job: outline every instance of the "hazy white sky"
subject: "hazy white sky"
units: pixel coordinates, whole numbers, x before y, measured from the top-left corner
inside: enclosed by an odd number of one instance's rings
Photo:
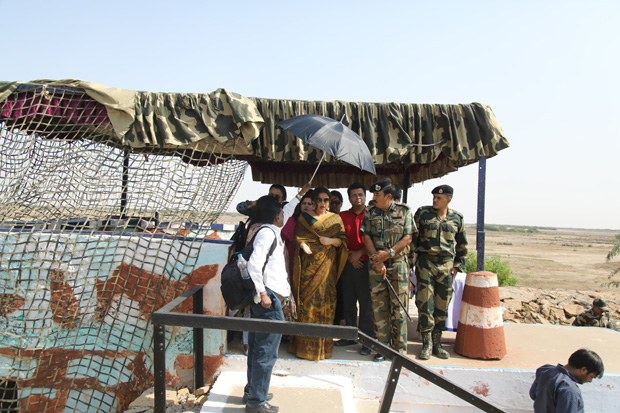
[[[0,62],[0,81],[76,78],[98,82],[113,87],[150,91],[207,93],[221,87],[250,97],[413,103],[487,103],[493,109],[511,146],[487,162],[486,223],[566,227],[620,229],[620,180],[619,175],[620,127],[614,123],[620,115],[620,1],[404,1],[188,1],[44,1],[0,0],[0,13],[4,38]],[[463,213],[468,224],[476,221],[477,164],[409,189],[409,204],[414,208],[430,202],[430,191],[436,185],[446,183],[456,188],[452,206]],[[266,194],[268,186],[252,182],[248,175],[233,202]]]

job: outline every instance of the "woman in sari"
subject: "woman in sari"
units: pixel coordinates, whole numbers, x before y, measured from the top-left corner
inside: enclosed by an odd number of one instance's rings
[[[336,303],[336,285],[347,259],[347,236],[340,216],[328,211],[330,192],[325,188],[318,188],[313,191],[314,210],[310,212],[302,212],[295,227],[295,236],[293,256],[293,291],[297,304],[298,322],[333,325]],[[296,336],[291,338],[288,350],[298,357],[313,360],[331,358],[333,349],[333,339]]]

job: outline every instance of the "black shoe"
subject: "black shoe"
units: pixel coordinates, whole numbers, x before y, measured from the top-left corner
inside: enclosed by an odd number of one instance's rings
[[[273,399],[273,393],[268,393],[266,401],[269,401]],[[244,404],[247,404],[247,399],[245,393],[242,399],[242,403]]]
[[[377,353],[374,358],[375,363],[376,362],[380,362],[385,361],[385,356],[381,355],[382,354]]]
[[[365,346],[363,346],[359,353],[360,354],[366,356],[371,354],[371,349]]]
[[[258,406],[247,406],[246,404],[245,410],[246,412],[265,413],[274,412],[278,412],[279,410],[278,406],[273,406],[266,402],[265,404]]]
[[[334,345],[340,347],[353,345],[358,343],[354,340],[349,340],[341,339],[343,340],[336,341],[334,344]]]

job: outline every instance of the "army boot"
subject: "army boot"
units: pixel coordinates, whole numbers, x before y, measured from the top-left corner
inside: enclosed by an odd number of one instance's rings
[[[419,358],[423,360],[428,360],[430,357],[432,349],[433,343],[431,335],[431,332],[424,332],[426,333],[422,333],[423,345],[423,347],[419,354]]]
[[[432,335],[433,351],[432,349],[433,355],[434,355],[441,359],[448,359],[450,356],[448,352],[442,348],[441,343],[442,330],[433,330]]]

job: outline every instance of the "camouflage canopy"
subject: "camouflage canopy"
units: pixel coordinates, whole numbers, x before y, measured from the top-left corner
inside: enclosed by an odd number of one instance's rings
[[[208,94],[141,92],[107,87],[99,84],[77,80],[41,80],[30,82],[0,83],[0,121],[10,125],[13,111],[21,110],[12,105],[12,95],[37,90],[33,99],[53,99],[57,89],[71,89],[73,94],[81,94],[82,105],[91,105],[91,111],[100,115],[91,118],[103,141],[121,148],[131,147],[133,151],[148,153],[152,149],[170,149],[173,154],[184,153],[186,162],[201,165],[211,164],[214,160],[201,158],[201,149],[216,147],[222,154],[248,161],[252,168],[253,179],[265,183],[280,183],[287,186],[302,186],[309,178],[322,155],[320,151],[276,126],[279,121],[303,114],[317,114],[340,120],[361,136],[373,155],[378,176],[388,176],[403,187],[452,172],[463,166],[476,162],[482,157],[492,157],[509,145],[494,114],[488,105],[478,103],[464,104],[417,104],[328,101],[307,101],[255,98],[249,98],[220,89]],[[370,185],[377,177],[327,155],[313,182],[314,186],[345,187],[355,180]],[[71,108],[63,121],[71,129]]]

